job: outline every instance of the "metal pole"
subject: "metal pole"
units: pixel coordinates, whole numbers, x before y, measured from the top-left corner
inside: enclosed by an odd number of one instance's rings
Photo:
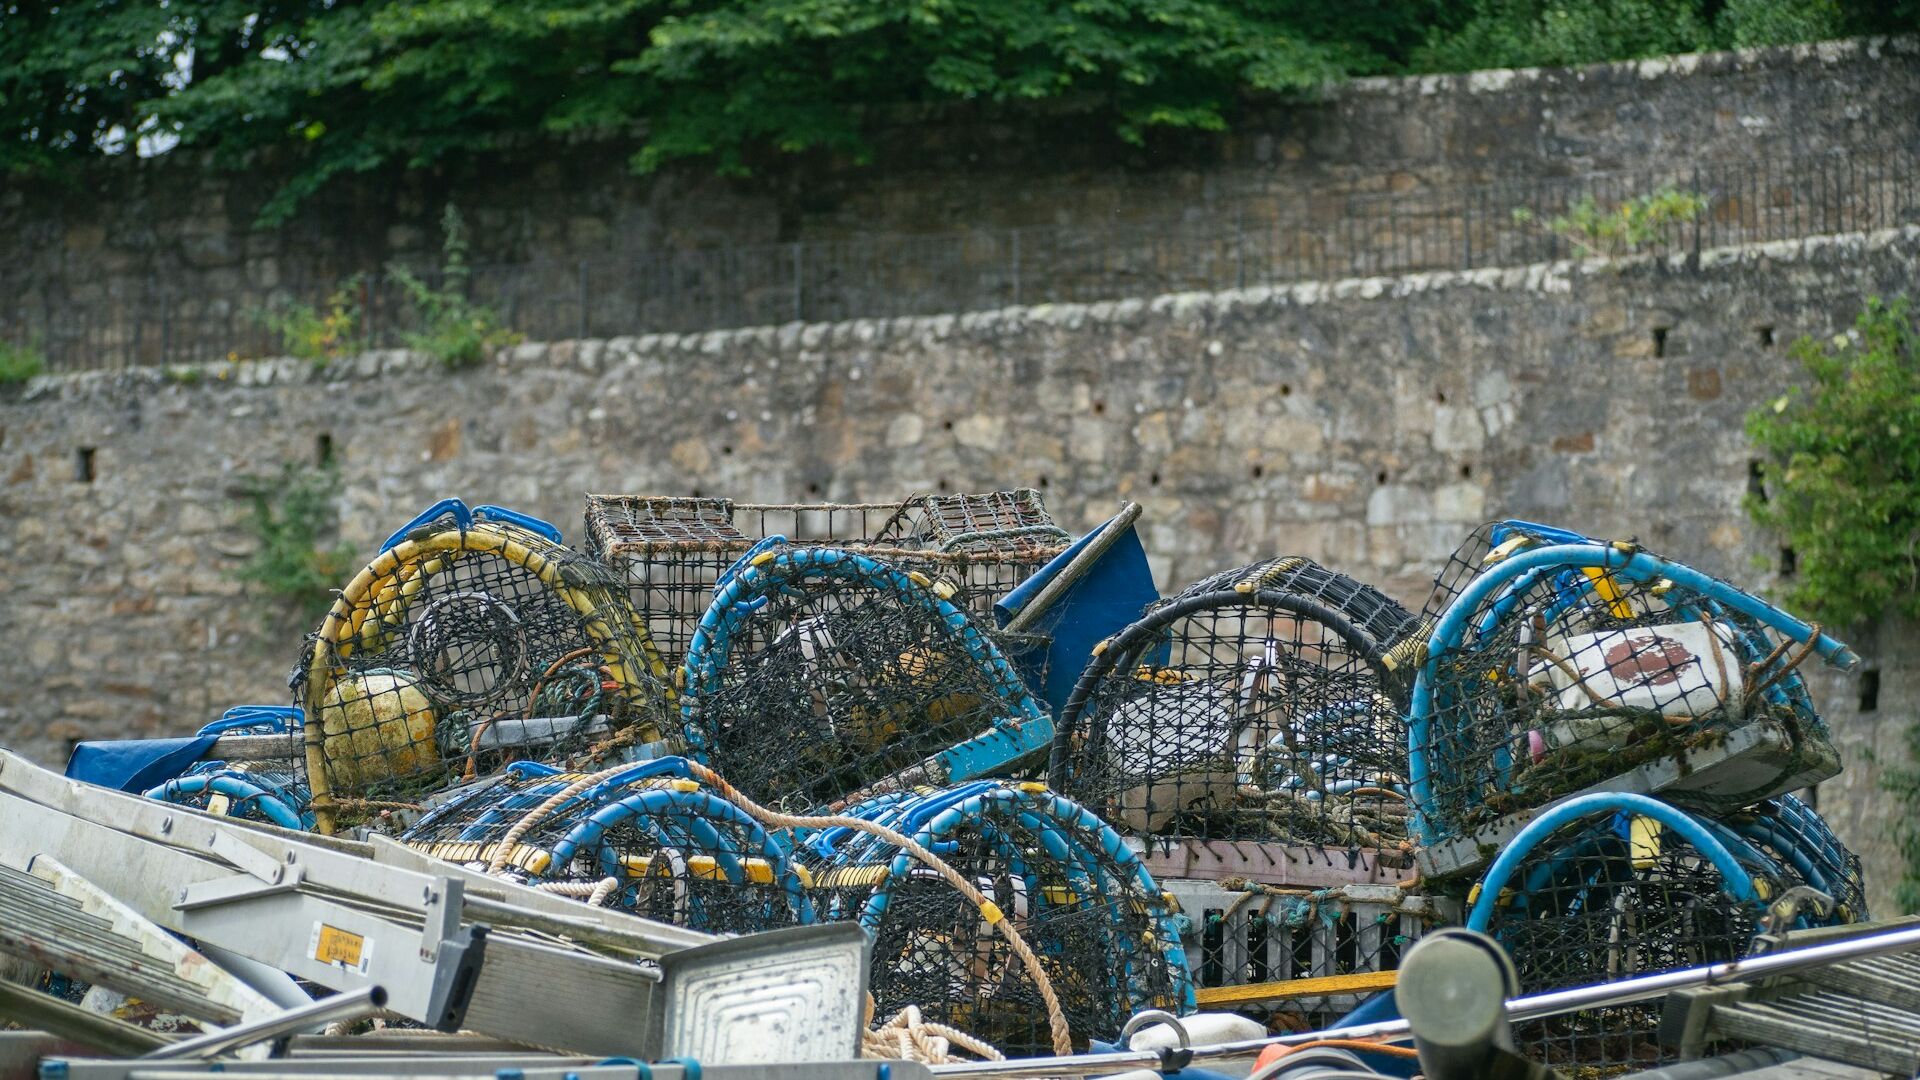
[[[1012,290],[1012,302],[1014,306],[1020,306],[1022,293],[1021,282],[1021,247],[1020,232],[1018,228],[1010,229],[1011,270]]]
[[[238,1025],[172,1044],[144,1055],[142,1060],[170,1060],[212,1057],[230,1050],[337,1021],[356,1019],[383,1008],[388,996],[381,986],[376,985],[350,993],[344,993],[318,1000],[307,1006],[294,1008],[256,1022]]]
[[[583,259],[577,263],[577,287],[579,314],[577,339],[587,339],[589,333],[588,262]]]
[[[1920,948],[1920,925],[1907,924],[1905,928],[1734,961],[1510,999],[1507,1003],[1509,1021],[1518,1022],[1579,1010],[1626,1004],[1684,989],[1757,979],[1864,957],[1906,952]],[[1154,1052],[1131,1051],[1109,1054],[1080,1054],[1051,1058],[1033,1058],[1010,1062],[975,1062],[930,1066],[931,1072],[940,1077],[990,1077],[999,1080],[1063,1076],[1089,1076],[1159,1066],[1161,1058]],[[1412,1037],[1406,1020],[1393,1021],[1192,1048],[1193,1065],[1251,1059],[1270,1046],[1298,1044],[1332,1038],[1378,1038],[1401,1043]]]
[[[793,294],[793,317],[795,321],[804,321],[804,294],[802,242],[795,241],[792,246]]]

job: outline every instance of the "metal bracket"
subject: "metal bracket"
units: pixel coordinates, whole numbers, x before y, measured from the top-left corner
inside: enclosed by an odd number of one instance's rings
[[[224,831],[214,831],[208,845],[212,853],[245,872],[228,878],[192,883],[180,889],[172,906],[177,910],[192,910],[290,891],[302,882],[304,875],[294,852],[288,851],[285,865],[272,856]]]

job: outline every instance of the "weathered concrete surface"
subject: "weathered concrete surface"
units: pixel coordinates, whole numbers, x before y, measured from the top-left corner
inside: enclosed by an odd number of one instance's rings
[[[343,535],[367,555],[398,522],[445,494],[524,508],[578,531],[582,491],[719,494],[752,501],[883,499],[917,491],[1041,487],[1064,524],[1086,527],[1127,497],[1145,503],[1144,537],[1163,587],[1254,557],[1296,551],[1385,586],[1416,605],[1446,553],[1481,519],[1511,514],[1624,537],[1741,580],[1766,586],[1775,548],[1746,525],[1740,508],[1752,456],[1741,418],[1796,377],[1784,343],[1846,326],[1865,296],[1909,289],[1920,255],[1920,231],[1905,230],[1706,253],[1698,270],[1679,260],[1568,264],[927,318],[519,346],[478,370],[452,373],[409,353],[368,354],[322,374],[295,360],[203,368],[194,382],[155,372],[40,379],[0,405],[0,533],[6,601],[0,624],[0,741],[53,761],[71,738],[187,731],[236,701],[279,701],[303,628],[283,620],[269,633],[231,575],[250,548],[235,479],[315,457],[324,436],[343,472]],[[1822,678],[1822,697],[1852,770],[1821,795],[1821,808],[1868,858],[1883,897],[1894,870],[1892,800],[1877,791],[1872,753],[1895,760],[1919,699],[1912,633],[1890,626],[1857,642],[1882,673],[1878,709],[1861,715],[1853,678]],[[93,481],[76,478],[80,450],[92,448]]]

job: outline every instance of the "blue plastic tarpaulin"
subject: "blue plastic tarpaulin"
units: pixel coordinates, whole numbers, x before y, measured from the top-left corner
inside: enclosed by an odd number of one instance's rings
[[[181,738],[82,742],[75,745],[66,767],[66,777],[110,788],[140,793],[180,775],[206,755],[217,740],[217,734]]]
[[[1038,699],[1057,717],[1090,657],[1094,646],[1138,619],[1159,597],[1138,533],[1129,525],[1080,578],[1026,629],[1042,640],[1023,648],[1018,644],[1002,646]],[[1100,536],[1111,520],[1074,543],[995,605],[997,623],[1004,628],[1060,573]],[[1143,657],[1143,662],[1165,662],[1162,658]]]

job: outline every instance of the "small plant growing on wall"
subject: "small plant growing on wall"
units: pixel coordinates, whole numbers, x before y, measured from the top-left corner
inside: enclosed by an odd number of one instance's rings
[[[342,282],[329,297],[324,312],[304,303],[290,302],[258,316],[268,329],[278,336],[287,355],[306,360],[318,367],[355,351],[361,344],[359,311],[352,292],[359,282],[357,277]]]
[[[1850,331],[1822,341],[1802,337],[1790,350],[1809,380],[1748,415],[1747,432],[1763,453],[1760,490],[1747,495],[1746,509],[1757,523],[1775,532],[1796,556],[1787,600],[1813,617],[1833,624],[1857,624],[1893,611],[1920,618],[1920,334],[1904,298],[1889,302],[1871,298]],[[1904,806],[1897,838],[1906,863],[1895,896],[1906,911],[1920,910],[1920,766],[1888,766],[1881,782]],[[1908,753],[1920,762],[1919,723],[1906,731]]]
[[[327,547],[322,540],[337,528],[335,502],[341,486],[337,472],[333,467],[304,467],[290,462],[273,475],[249,478],[244,488],[251,507],[246,527],[258,544],[252,555],[235,576],[256,588],[267,602],[267,622],[276,624],[288,610],[298,614],[301,623],[314,623],[332,602],[333,593],[353,570],[354,548],[342,542]]]
[[[1544,232],[1566,239],[1578,257],[1613,257],[1632,253],[1667,239],[1669,227],[1694,221],[1708,207],[1707,197],[1695,192],[1684,192],[1665,185],[1654,192],[1610,206],[1602,206],[1591,193],[1582,196],[1564,212],[1539,223]],[[1536,223],[1537,218],[1532,209],[1521,207],[1511,213],[1518,224]]]
[[[45,358],[36,342],[19,343],[0,341],[0,386],[18,385],[44,372],[46,368]]]
[[[403,335],[409,347],[432,354],[451,369],[476,365],[489,351],[520,342],[523,336],[505,326],[500,316],[490,308],[472,303],[466,295],[471,271],[467,261],[468,243],[464,222],[456,207],[449,203],[441,219],[445,236],[439,287],[435,287],[402,266],[389,266],[389,275],[399,284],[419,315],[421,328]]]

